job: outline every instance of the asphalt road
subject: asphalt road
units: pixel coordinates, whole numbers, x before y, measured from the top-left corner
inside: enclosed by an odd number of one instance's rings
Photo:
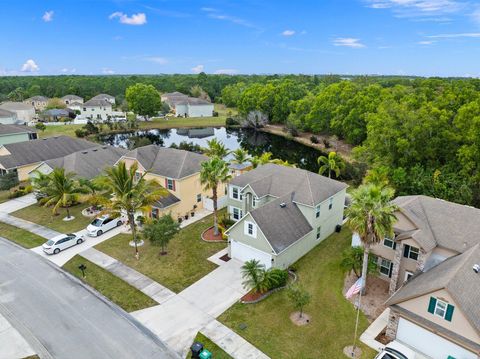
[[[54,265],[31,251],[19,247],[0,237],[0,314],[4,315],[42,358],[88,359],[155,358],[163,359],[180,358],[172,351],[151,332],[122,310],[96,294],[92,291]]]

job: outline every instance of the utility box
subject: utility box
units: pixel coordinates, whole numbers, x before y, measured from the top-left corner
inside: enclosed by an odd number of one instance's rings
[[[200,354],[199,358],[202,359],[210,359],[212,358],[212,354],[208,350],[204,349]]]
[[[196,359],[200,358],[200,356],[203,350],[203,344],[198,342],[194,342],[191,347],[190,349],[191,349],[192,358]]]

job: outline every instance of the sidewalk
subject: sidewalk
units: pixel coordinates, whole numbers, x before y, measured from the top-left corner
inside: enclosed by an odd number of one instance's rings
[[[48,228],[26,220],[16,217],[6,213],[0,213],[0,221],[7,224],[23,229],[27,231],[35,234],[46,239],[50,239],[62,233],[58,232]]]
[[[14,199],[12,199],[0,204],[0,212],[7,213],[11,213],[36,203],[37,201],[33,193]]]
[[[30,346],[17,330],[13,327],[7,319],[0,314],[0,359],[25,358],[36,354]]]

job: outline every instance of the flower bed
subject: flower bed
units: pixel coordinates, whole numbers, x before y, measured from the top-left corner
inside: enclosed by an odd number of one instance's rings
[[[288,284],[280,287],[274,288],[264,293],[254,292],[251,291],[245,295],[240,299],[240,302],[244,304],[254,304],[259,302],[263,300],[272,294],[287,287],[289,284],[294,283],[297,281],[297,276],[294,272],[289,270],[288,272],[289,276],[290,279]]]
[[[202,232],[201,237],[203,241],[210,242],[225,242],[225,241],[222,237],[221,231],[219,229],[219,234],[216,236],[214,235],[213,230],[214,227],[213,226],[206,229],[206,230]]]

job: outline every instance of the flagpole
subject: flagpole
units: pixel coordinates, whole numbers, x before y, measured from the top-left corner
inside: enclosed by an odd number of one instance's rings
[[[355,326],[355,333],[354,338],[351,355],[353,359],[355,356],[356,343],[358,327],[359,320],[359,316],[361,304],[362,295],[363,287],[363,279],[361,288],[359,292],[358,302],[357,309],[356,321]]]

